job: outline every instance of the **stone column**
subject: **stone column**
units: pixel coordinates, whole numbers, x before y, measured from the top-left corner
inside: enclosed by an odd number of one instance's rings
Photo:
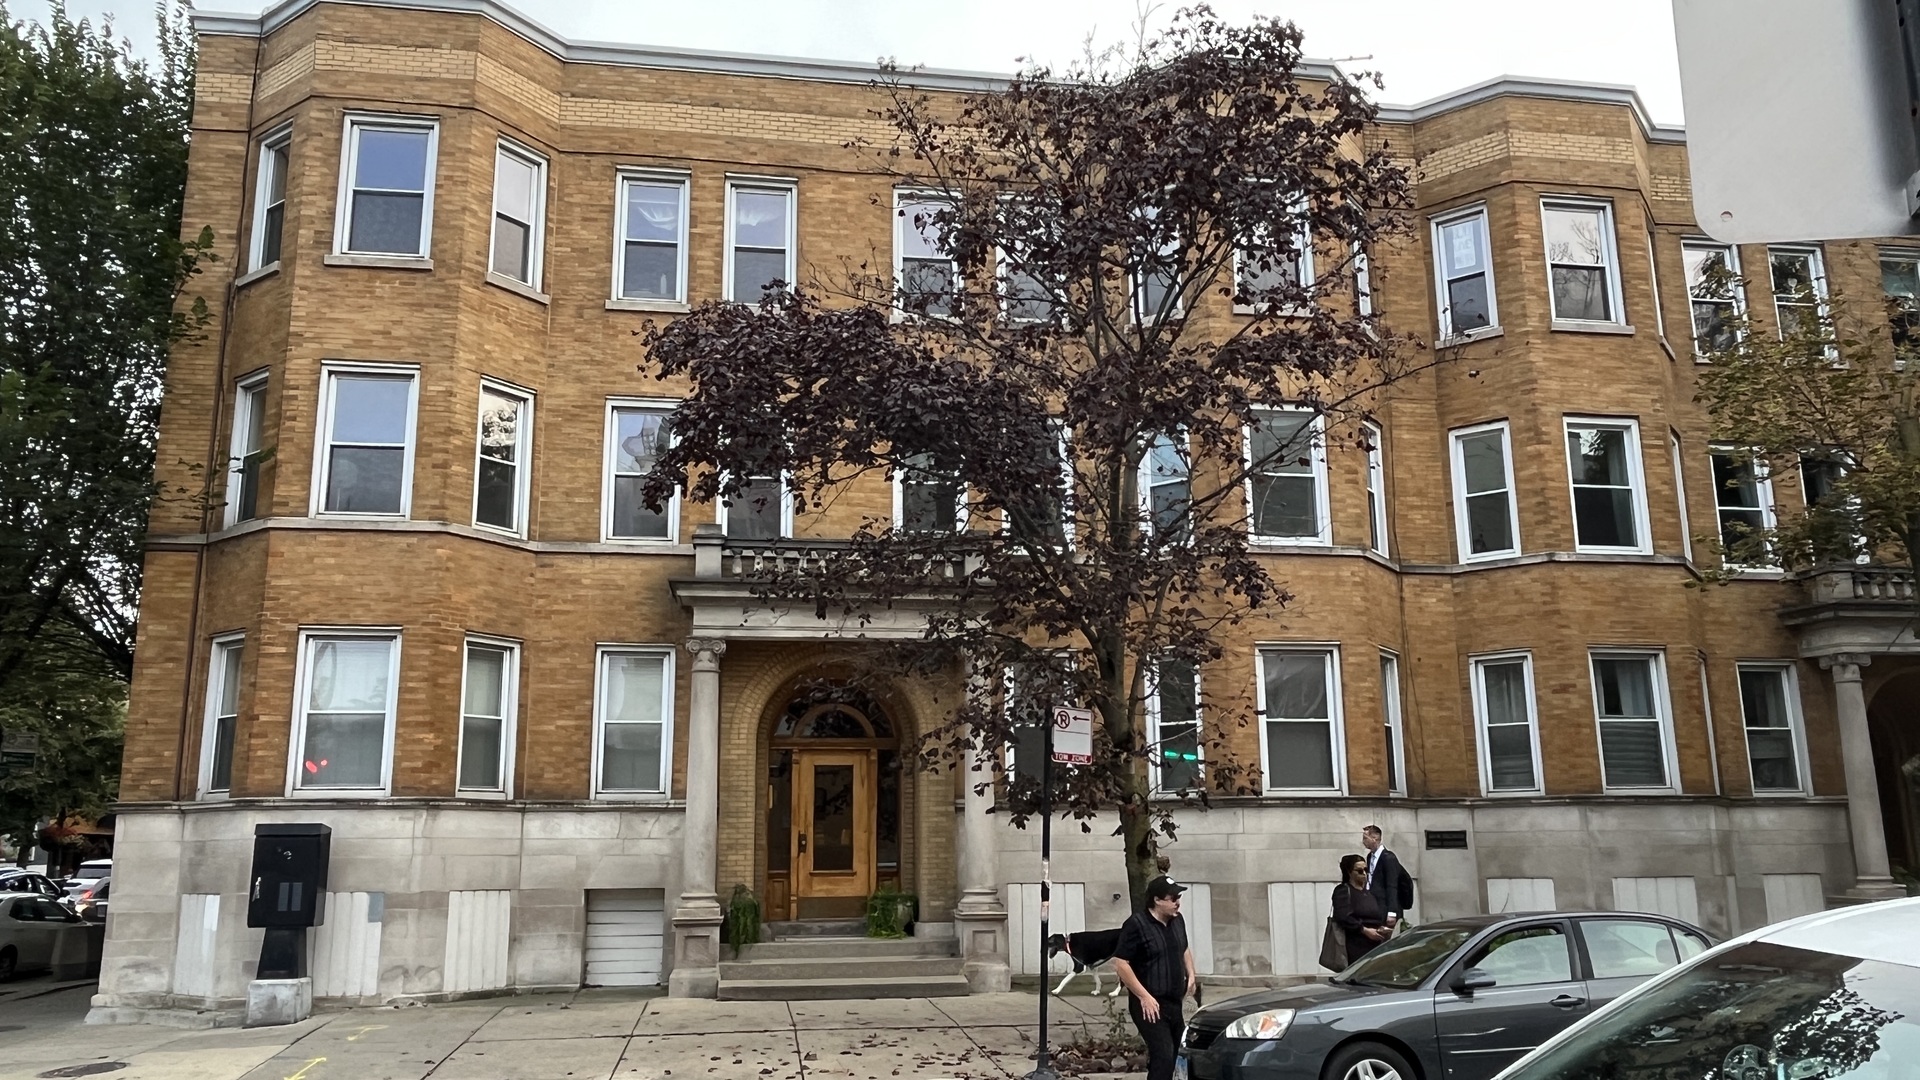
[[[1871,656],[1845,653],[1821,657],[1820,665],[1829,670],[1835,691],[1836,713],[1841,739],[1856,882],[1844,895],[1849,899],[1866,900],[1905,896],[1905,889],[1892,882],[1860,669],[1870,664]]]
[[[974,993],[1007,992],[1011,986],[1007,910],[1001,898],[996,869],[996,840],[999,833],[998,821],[992,815],[995,771],[980,764],[980,744],[977,738],[970,747],[960,831],[959,881],[962,893],[955,911],[955,924],[963,959],[963,971]]]
[[[692,661],[688,727],[682,848],[683,860],[681,890],[673,915],[674,963],[669,979],[670,996],[716,998],[722,909],[716,892],[719,730],[719,663],[727,642],[713,638],[690,638],[685,644]]]

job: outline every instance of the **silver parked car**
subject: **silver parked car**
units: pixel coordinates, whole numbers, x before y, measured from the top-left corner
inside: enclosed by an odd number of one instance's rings
[[[0,981],[9,978],[19,972],[46,969],[52,966],[58,941],[65,935],[86,932],[83,920],[57,901],[31,893],[0,894]]]

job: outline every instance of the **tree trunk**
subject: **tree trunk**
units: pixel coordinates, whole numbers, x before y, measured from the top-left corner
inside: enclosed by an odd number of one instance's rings
[[[1157,873],[1157,847],[1153,831],[1152,815],[1145,778],[1137,773],[1131,773],[1127,800],[1120,812],[1121,829],[1124,846],[1128,886],[1132,909],[1138,910],[1144,907],[1146,885]]]

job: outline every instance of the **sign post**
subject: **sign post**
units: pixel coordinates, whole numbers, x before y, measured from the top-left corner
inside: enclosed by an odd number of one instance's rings
[[[1052,780],[1054,764],[1088,765],[1092,763],[1092,710],[1056,705],[1044,727],[1041,782],[1042,786],[1042,814],[1039,951],[1041,962],[1036,1068],[1025,1080],[1059,1080],[1052,1067],[1048,1036],[1050,971],[1046,962],[1048,941],[1050,937],[1050,879]]]

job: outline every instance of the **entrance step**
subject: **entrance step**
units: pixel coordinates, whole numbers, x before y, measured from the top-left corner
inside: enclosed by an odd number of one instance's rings
[[[739,959],[720,963],[718,997],[727,1000],[817,1000],[959,996],[970,992],[953,940],[913,939],[878,939],[826,931],[848,929],[849,925],[806,923],[802,931],[741,948]],[[796,924],[775,923],[776,933]]]
[[[800,937],[833,937],[866,939],[866,925],[864,919],[809,919],[803,920],[769,922],[767,927],[772,937],[777,939]]]
[[[953,956],[954,942],[950,940],[916,939],[884,939],[840,937],[809,937],[780,939],[741,947],[738,959],[742,961],[817,959],[826,958],[939,957]]]
[[[718,997],[723,1000],[822,1000],[893,999],[964,996],[972,992],[964,976],[957,974],[918,978],[867,977],[836,981],[729,980],[723,977],[719,985]]]
[[[863,955],[858,957],[817,957],[801,959],[758,959],[741,962],[723,962],[718,967],[723,985],[728,979],[802,981],[847,981],[870,977],[915,978],[960,974],[960,960],[956,957],[896,955],[875,957]]]

